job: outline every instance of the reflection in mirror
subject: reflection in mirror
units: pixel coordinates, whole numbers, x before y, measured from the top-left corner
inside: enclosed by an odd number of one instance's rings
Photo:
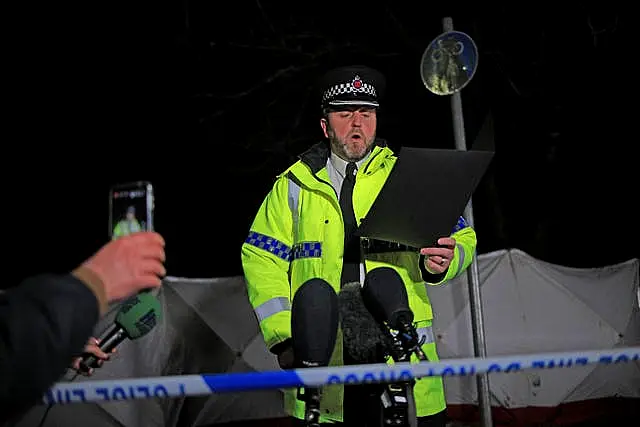
[[[477,67],[478,57],[477,47],[471,37],[464,33],[456,31],[451,31],[442,34],[434,39],[429,45],[423,54],[421,62],[421,74],[422,80],[427,89],[437,95],[450,95],[461,90],[470,82],[474,75]]]

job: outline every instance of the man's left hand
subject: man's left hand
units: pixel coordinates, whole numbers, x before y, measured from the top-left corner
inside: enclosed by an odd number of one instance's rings
[[[444,237],[437,240],[439,247],[421,248],[420,253],[425,256],[425,267],[431,274],[440,274],[445,272],[448,268],[454,255],[454,249],[456,245],[456,239],[449,237]]]

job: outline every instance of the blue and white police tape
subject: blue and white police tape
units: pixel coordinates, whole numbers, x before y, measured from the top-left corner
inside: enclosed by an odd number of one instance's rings
[[[640,346],[607,350],[546,353],[526,355],[483,358],[448,359],[438,362],[398,363],[394,365],[378,364],[311,368],[280,371],[170,376],[130,379],[87,381],[75,383],[63,382],[55,384],[44,396],[43,402],[47,404],[62,404],[82,402],[102,402],[152,398],[173,398],[187,396],[199,396],[220,393],[249,391],[254,390],[319,386],[334,384],[385,383],[402,381],[434,376],[465,376],[486,373],[509,373],[535,369],[564,368],[594,364],[614,364],[640,361]]]

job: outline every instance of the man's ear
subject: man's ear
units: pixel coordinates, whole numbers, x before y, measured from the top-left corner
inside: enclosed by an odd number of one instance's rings
[[[328,127],[328,122],[326,118],[321,118],[320,123],[322,129],[325,137],[327,138],[329,137],[327,129]]]

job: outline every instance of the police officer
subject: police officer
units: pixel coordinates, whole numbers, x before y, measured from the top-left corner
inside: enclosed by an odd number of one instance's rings
[[[123,236],[142,231],[142,228],[140,223],[136,217],[136,210],[134,206],[128,206],[126,213],[125,218],[119,221],[116,225],[113,231],[112,236],[112,240],[116,239]]]
[[[385,78],[380,72],[365,66],[348,66],[331,70],[321,78],[321,112],[320,125],[325,139],[299,155],[299,160],[279,175],[260,207],[241,250],[242,262],[250,300],[258,320],[267,346],[278,358],[282,368],[292,368],[290,303],[297,289],[308,280],[319,277],[327,281],[338,292],[345,283],[364,280],[364,273],[379,267],[392,267],[401,276],[405,284],[419,334],[426,339],[422,349],[431,361],[439,360],[432,329],[433,312],[425,285],[440,285],[464,272],[471,262],[476,246],[476,232],[461,219],[451,235],[442,237],[435,248],[412,248],[371,241],[364,250],[358,237],[353,236],[353,231],[368,211],[391,171],[397,158],[384,140],[377,137],[377,116],[385,85]],[[362,416],[371,411],[350,387],[333,386],[324,390],[321,402],[321,422],[331,423],[342,422],[346,425],[370,425]],[[442,377],[430,377],[417,380],[414,390],[419,426],[445,426],[445,404]],[[288,412],[298,420],[304,417],[304,403],[297,399],[295,391],[286,391],[285,400]],[[343,350],[340,333],[330,365],[354,363]],[[355,181],[352,186],[342,186]]]

